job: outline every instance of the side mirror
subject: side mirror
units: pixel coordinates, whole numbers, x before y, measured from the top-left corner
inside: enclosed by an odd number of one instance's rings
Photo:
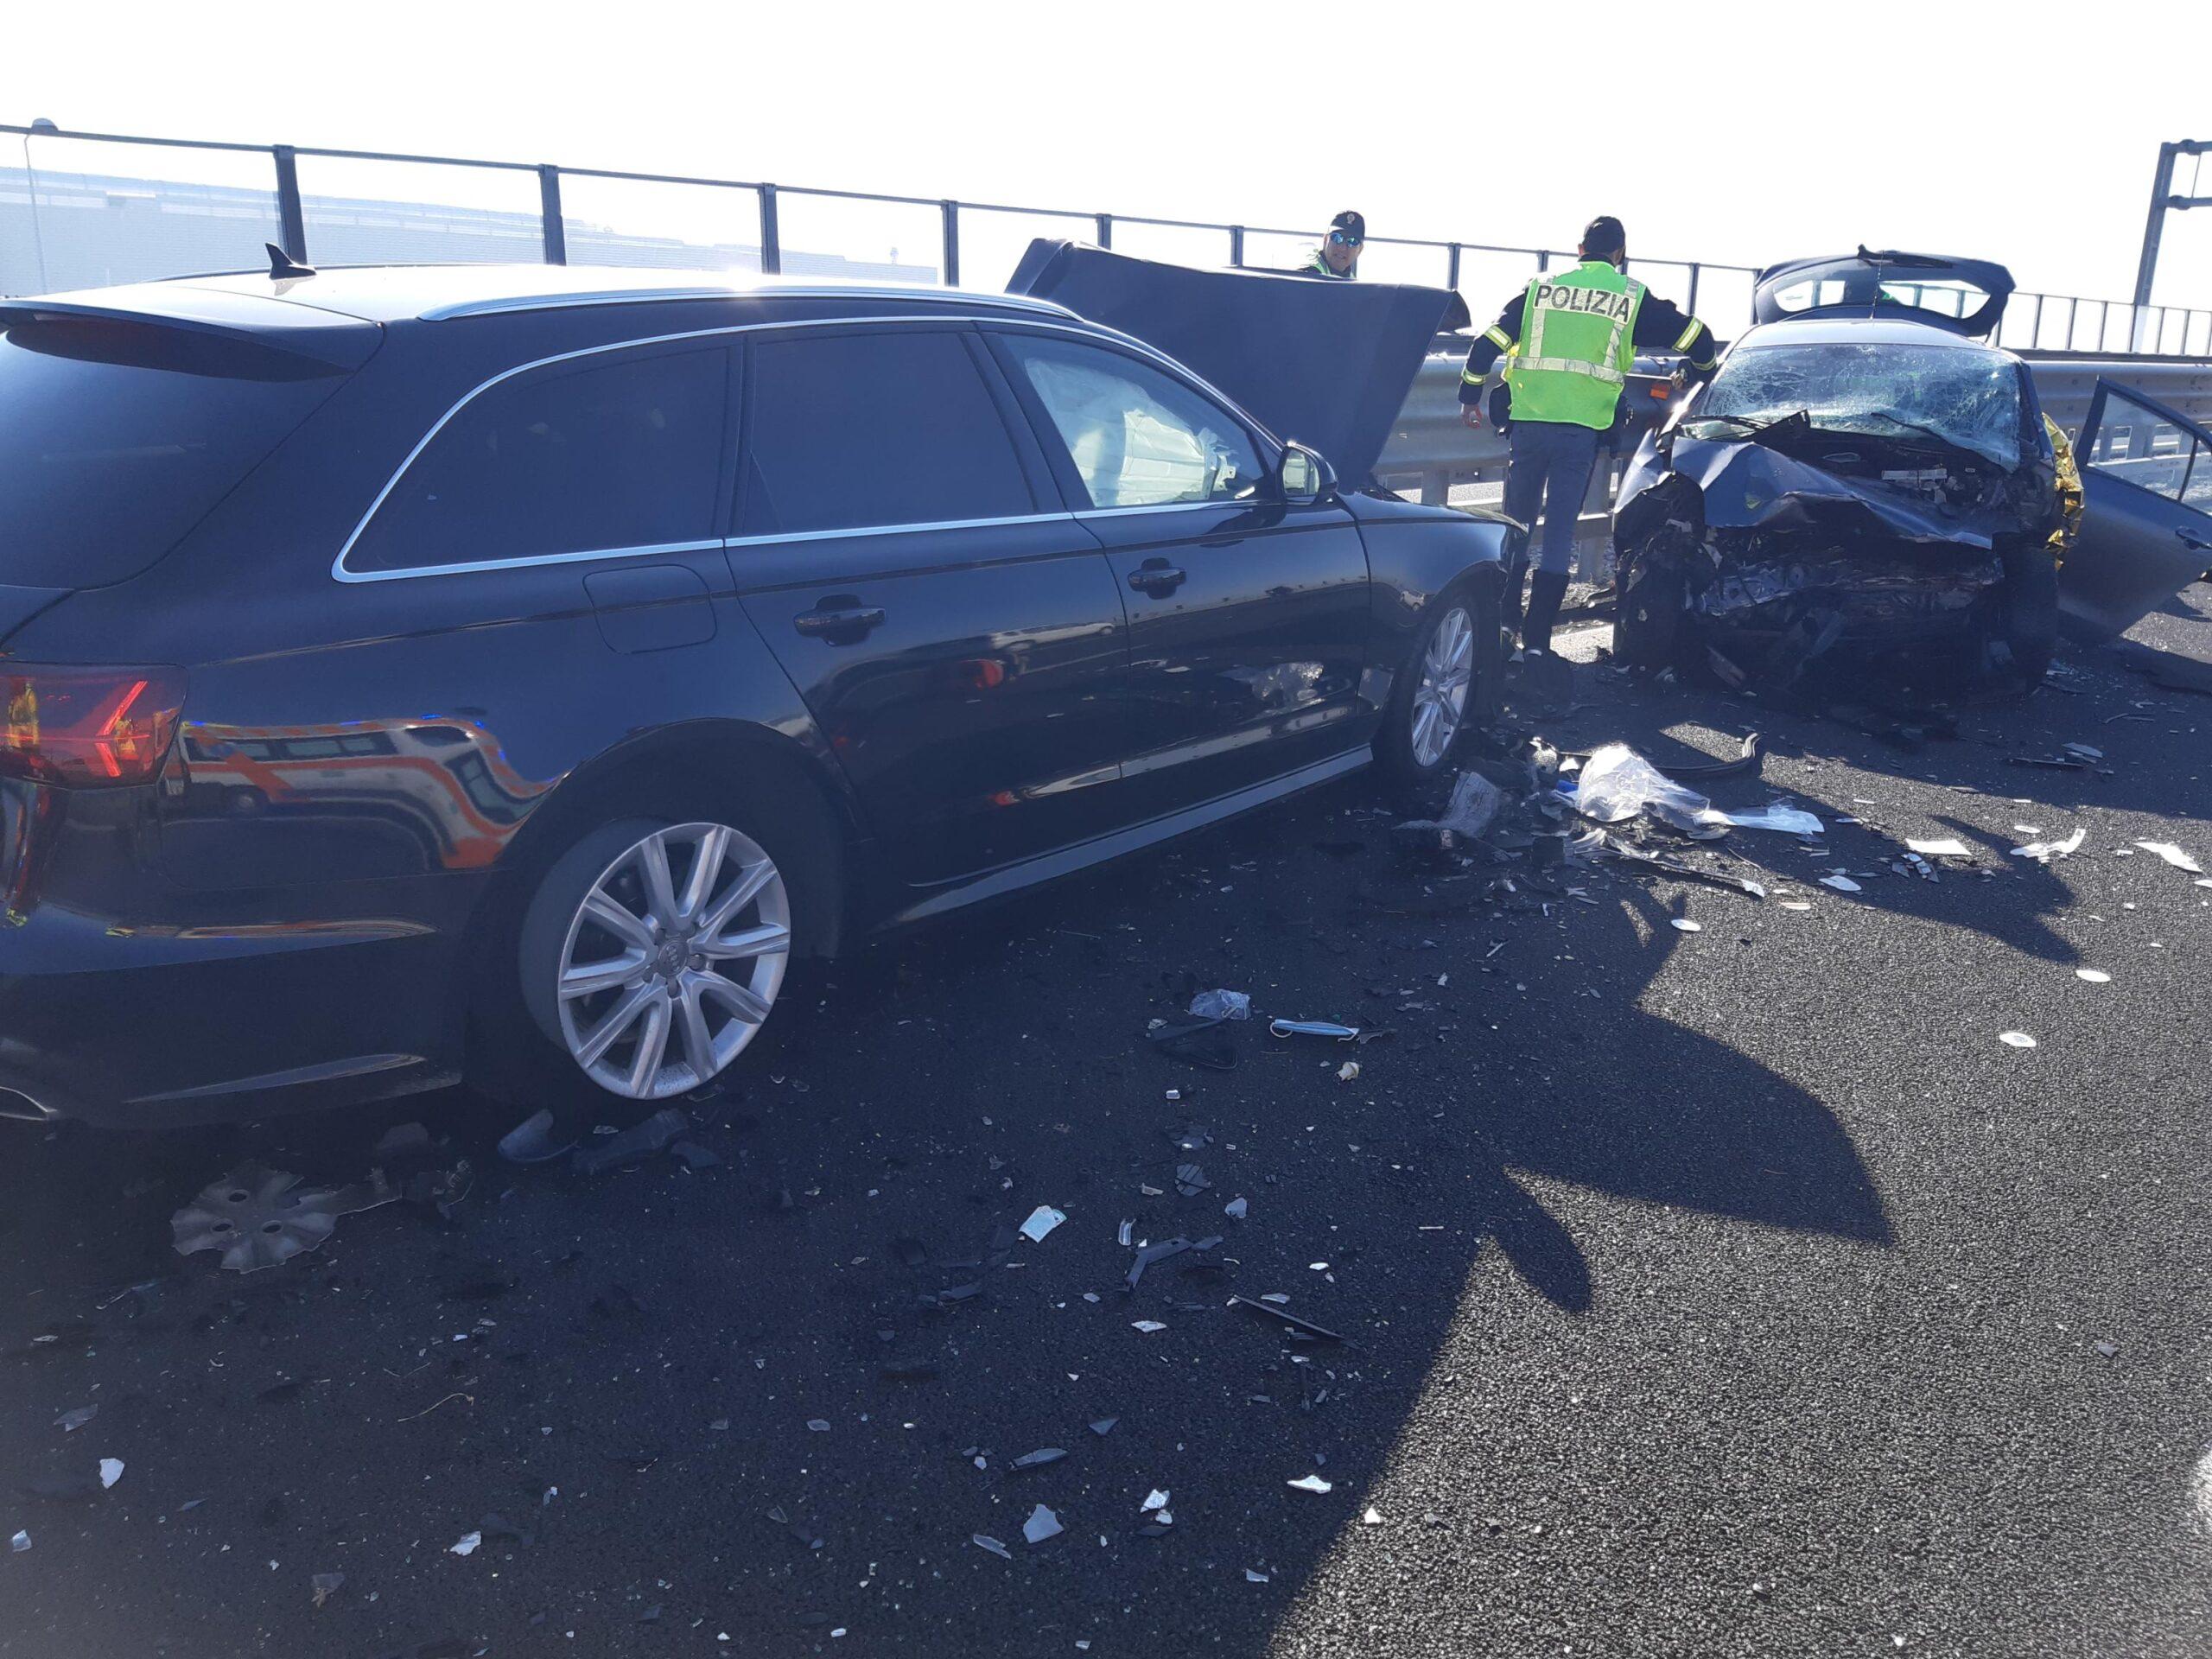
[[[1312,505],[1335,489],[1337,481],[1334,473],[1322,455],[1294,441],[1287,444],[1278,467],[1277,480],[1281,498],[1287,505]]]

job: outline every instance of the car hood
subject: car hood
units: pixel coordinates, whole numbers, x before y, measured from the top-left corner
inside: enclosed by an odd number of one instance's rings
[[[1911,543],[1940,543],[1986,550],[1992,545],[1992,532],[2005,527],[1997,515],[1948,512],[1920,504],[1874,480],[1830,472],[1758,443],[1677,439],[1672,460],[1674,472],[1696,486],[1702,498],[1703,518],[1707,529],[1826,531]]]
[[[1069,241],[1040,238],[1033,243],[1008,283],[1007,292],[1052,300],[1094,321],[1141,340],[1185,365],[1284,439],[1294,439],[1320,453],[1349,486],[1370,477],[1435,334],[1467,326],[1466,304],[1451,290],[1398,284],[1330,281],[1241,270],[1198,270],[1152,262]]]

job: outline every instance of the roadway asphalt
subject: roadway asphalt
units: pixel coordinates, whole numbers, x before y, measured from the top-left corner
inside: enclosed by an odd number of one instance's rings
[[[666,1159],[600,1178],[501,1168],[486,1154],[496,1116],[459,1093],[355,1121],[130,1138],[8,1125],[0,1281],[1,1529],[30,1543],[0,1558],[0,1655],[2201,1655],[2212,1649],[2211,1109],[2202,1055],[2212,891],[2131,842],[2176,842],[2212,868],[2212,704],[2075,652],[2060,683],[1911,753],[1836,723],[1586,672],[1586,708],[1543,728],[1570,748],[1622,737],[1678,763],[1767,734],[1765,781],[1713,785],[1725,804],[1789,795],[1830,821],[1822,857],[1777,834],[1735,830],[1713,861],[1760,874],[1770,897],[1581,869],[1532,889],[1519,866],[1411,874],[1394,861],[1390,808],[1359,780],[979,918],[874,949],[800,985],[726,1095],[693,1108],[715,1167]],[[346,1217],[320,1250],[245,1276],[170,1250],[169,1212],[245,1156],[324,1179],[356,1179],[380,1130],[412,1117],[456,1138],[478,1178],[449,1219],[405,1203]],[[1362,1048],[1238,1030],[1236,1070],[1198,1071],[1147,1051],[1147,1020],[1178,1012],[1193,984],[1247,989],[1262,1012],[1395,1027]],[[2212,661],[2212,601],[2201,588],[2138,637]],[[1932,882],[1891,870],[1902,836],[1958,836],[1974,850]],[[1140,1239],[1223,1237],[1125,1286],[1124,1219]],[[1229,1295],[1270,1295],[1351,1340],[1298,1342]],[[2080,827],[2080,853],[2045,868],[2005,849]],[[1042,1243],[990,1241],[1045,1203],[1068,1216]],[[2104,752],[2089,772],[2017,766],[2071,741]],[[1173,1523],[1147,1535],[1144,1502],[1159,1489]],[[1065,1530],[1024,1541],[1039,1504]],[[1861,892],[1812,885],[1841,865]]]

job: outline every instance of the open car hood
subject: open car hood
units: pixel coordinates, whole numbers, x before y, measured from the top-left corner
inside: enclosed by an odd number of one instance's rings
[[[2015,283],[2007,268],[1993,262],[1893,251],[1870,251],[1862,245],[1854,255],[1802,258],[1771,266],[1758,274],[1753,298],[1754,321],[1762,325],[1790,319],[1860,317],[1922,322],[1973,338],[1993,338]]]
[[[1451,290],[1406,285],[1328,281],[1243,270],[1198,270],[1148,261],[1073,242],[1040,238],[1033,243],[1007,284],[1007,292],[1055,301],[1091,321],[1143,340],[1187,365],[1283,438],[1296,440],[1321,454],[1349,485],[1370,477],[1435,334],[1467,326],[1465,301]]]

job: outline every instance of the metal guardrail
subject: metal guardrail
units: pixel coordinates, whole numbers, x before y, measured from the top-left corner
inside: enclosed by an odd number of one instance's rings
[[[272,240],[301,262],[378,263],[423,258],[424,246],[465,250],[445,257],[631,264],[699,264],[767,273],[842,269],[871,277],[986,284],[1002,278],[1033,234],[1077,237],[1176,264],[1276,267],[1301,264],[1319,233],[1278,227],[781,185],[770,182],[389,152],[66,131],[44,123],[0,128],[21,141],[24,236],[14,233],[13,159],[0,161],[0,293],[40,291],[184,273],[226,261],[232,269],[258,264],[261,242]],[[2063,295],[2016,294],[1999,342],[2010,347],[2112,351],[2148,340],[2153,355],[2212,354],[2212,309],[2148,307]],[[1370,236],[1362,261],[1363,276],[1474,290],[1478,311],[1562,251],[1470,241]],[[1700,302],[1725,335],[1748,316],[1753,267],[1707,261],[1637,259],[1630,270],[1693,311]],[[661,219],[715,223],[753,240],[699,242],[611,228],[594,215],[636,214],[651,195]],[[404,171],[453,184],[442,205],[359,192],[363,168]],[[909,257],[891,246],[889,263],[851,245],[856,208],[889,215]],[[54,217],[95,204],[102,212],[73,215],[69,237],[92,238],[89,281],[64,254]],[[138,151],[172,159],[168,176],[133,174],[123,158]],[[195,208],[212,223],[188,238],[181,223]],[[97,154],[111,172],[57,165]],[[353,191],[317,188],[322,175],[340,183],[352,171]],[[153,208],[135,217],[166,222],[141,230],[130,209],[142,202]],[[628,188],[628,206],[607,194],[610,186]],[[127,232],[152,245],[121,246]]]
[[[1382,482],[1424,502],[1495,506],[1500,499],[1508,457],[1508,442],[1490,425],[1471,429],[1461,422],[1458,397],[1462,357],[1438,353],[1425,360],[1376,470]],[[2105,359],[2072,356],[2027,358],[2045,413],[2071,436],[2078,439],[2098,378],[2112,378],[2199,423],[2212,424],[2212,358],[2177,361],[2141,357]],[[1600,580],[1610,568],[1608,537],[1611,502],[1630,450],[1602,458],[1581,510],[1576,574],[1584,580]]]

